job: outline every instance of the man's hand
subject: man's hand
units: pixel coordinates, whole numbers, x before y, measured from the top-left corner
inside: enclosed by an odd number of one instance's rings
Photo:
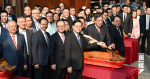
[[[109,49],[113,49],[111,48],[115,49],[115,44],[113,43],[109,46],[108,47]]]
[[[103,48],[107,48],[106,43],[102,42],[98,42],[97,45],[101,46]]]
[[[70,73],[71,75],[72,71],[72,67],[68,67],[67,69],[68,73]]]
[[[128,33],[128,35],[131,35],[131,33]]]
[[[34,66],[35,69],[39,69],[39,64],[37,64],[35,65]]]
[[[141,36],[143,36],[143,33],[141,33]]]
[[[27,65],[24,65],[24,71],[28,70],[27,69]]]
[[[51,68],[54,70],[56,70],[56,64],[52,64],[54,65],[51,65]]]

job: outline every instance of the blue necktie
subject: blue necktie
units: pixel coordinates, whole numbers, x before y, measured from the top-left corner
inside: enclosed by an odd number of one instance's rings
[[[80,47],[81,47],[81,44],[79,36],[80,37],[79,35],[77,36]]]
[[[118,32],[120,36],[121,37],[122,37],[121,33],[119,28],[118,27]]]
[[[108,24],[106,20],[105,21],[106,26],[108,26]]]
[[[45,32],[46,41],[48,46],[49,46],[49,40],[46,33]]]

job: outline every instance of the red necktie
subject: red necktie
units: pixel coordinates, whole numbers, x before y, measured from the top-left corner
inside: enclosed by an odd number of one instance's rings
[[[64,45],[65,37],[64,39],[64,34],[62,34],[62,39]]]
[[[99,28],[97,29],[99,34],[100,34],[100,29]]]
[[[13,36],[13,41],[16,48],[17,50],[17,45],[15,40],[15,36],[13,34],[12,38]]]
[[[6,23],[4,23],[4,28],[6,28]]]

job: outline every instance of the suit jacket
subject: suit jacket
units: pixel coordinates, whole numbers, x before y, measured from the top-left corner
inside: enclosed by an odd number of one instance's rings
[[[123,52],[125,47],[124,44],[123,33],[121,25],[118,29],[120,29],[121,35],[120,37],[120,35],[116,27],[117,26],[112,25],[109,30],[110,31],[111,41],[111,42],[115,44],[115,50],[117,50],[121,56],[124,56],[124,52]]]
[[[49,52],[50,54],[49,47],[50,46],[48,46],[44,36],[41,30],[37,31],[37,32],[33,34],[32,39],[32,48],[33,62],[34,65],[38,64],[42,66],[43,66],[47,65],[49,57]],[[50,38],[50,37],[49,33],[46,32],[48,38]]]
[[[1,29],[1,33],[0,38],[4,36],[6,36],[4,35],[8,33],[8,30],[4,28],[1,26],[0,25]],[[3,56],[3,55],[1,51],[0,52],[0,58],[4,57]],[[1,48],[0,51],[1,49],[2,50]]]
[[[54,33],[50,38],[50,53],[51,65],[56,64],[56,67],[59,68],[65,68],[66,67],[65,54],[65,42],[63,45],[63,42],[58,32]],[[66,33],[64,33],[65,38],[66,37]]]
[[[124,29],[125,34],[129,35],[128,34],[128,33],[132,33],[133,24],[132,15],[128,13],[127,14],[126,20],[123,22],[123,16],[124,18],[123,13],[119,14],[119,15],[121,18],[121,25],[122,29]]]
[[[88,45],[88,43],[86,39],[84,38],[82,34],[79,34],[80,36],[81,48],[80,46],[77,38],[76,37],[74,32],[69,33],[71,34],[66,35],[65,40],[66,41],[68,42],[65,42],[65,53],[66,67],[72,67],[74,69],[79,69],[83,68],[84,64],[84,54],[83,56],[84,49],[87,49],[92,48],[98,45],[95,43],[94,43],[90,45]]]
[[[11,14],[12,20],[15,20],[13,21],[17,22],[17,19],[15,15]],[[9,20],[8,19],[8,21],[9,21]]]
[[[140,34],[143,33],[144,35],[144,31],[145,27],[144,29],[145,25],[144,19],[141,15],[139,20],[140,24]]]
[[[36,28],[35,23],[33,19],[33,17],[31,17],[32,23],[31,27]]]
[[[69,28],[71,31],[72,27],[73,21],[70,15],[68,18]],[[76,15],[75,18],[77,19]]]
[[[32,39],[33,31],[32,31],[28,29],[26,29],[27,42],[28,46],[29,59],[28,63],[29,62],[31,65],[33,63],[32,50]],[[19,33],[19,29],[17,32]]]
[[[14,66],[12,65],[18,66],[14,69],[20,69],[18,70],[23,71],[25,63],[26,65],[27,63],[27,52],[25,40],[24,35],[23,35],[19,33],[15,33],[17,34],[17,50],[16,48],[9,32],[6,34],[6,35],[1,37],[0,42],[2,48],[1,52],[3,53],[3,57],[6,58],[9,65]]]
[[[144,25],[145,23],[144,28],[144,32],[146,29],[146,15],[143,15],[144,21]],[[149,28],[150,26],[150,21],[149,23]],[[149,30],[149,34],[150,36],[150,32]]]
[[[103,4],[99,5],[101,4],[99,3],[96,5],[103,10]]]
[[[100,42],[104,42],[108,45],[107,46],[111,45],[111,39],[109,34],[109,30],[107,26],[103,25],[100,27],[100,34],[99,34],[97,29],[96,28],[95,24],[92,24],[88,26],[86,30],[86,34],[91,36],[93,38]],[[103,47],[98,46],[95,48],[91,50],[98,51],[105,51],[105,49],[101,48]]]

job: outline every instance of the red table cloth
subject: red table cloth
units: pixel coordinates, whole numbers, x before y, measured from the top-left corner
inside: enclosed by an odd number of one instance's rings
[[[102,67],[89,65],[84,65],[84,70],[82,76],[83,76],[82,79],[138,79],[138,68],[137,67],[125,66],[123,68],[119,69],[114,69]]]
[[[11,75],[13,76],[9,79],[28,79],[30,78],[20,77],[22,76]]]
[[[138,39],[132,38],[126,38],[128,39],[124,39],[125,49],[125,55],[126,59],[125,64],[131,64],[133,62],[137,61],[138,59],[139,47],[138,43]]]

